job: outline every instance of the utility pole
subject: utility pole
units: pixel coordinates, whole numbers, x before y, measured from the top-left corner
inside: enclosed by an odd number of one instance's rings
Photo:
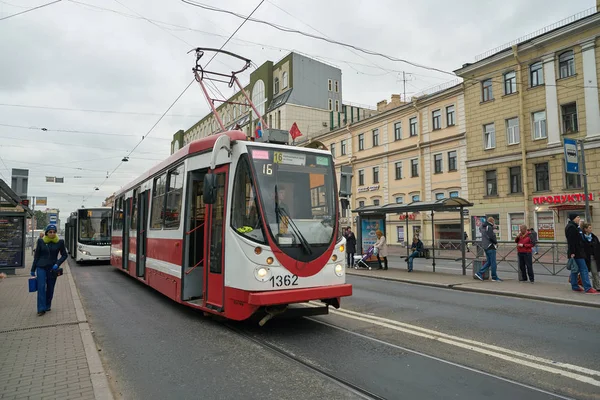
[[[582,167],[580,171],[583,179],[584,192],[585,200],[585,220],[587,223],[591,223],[591,216],[589,202],[589,197],[587,179],[586,167],[584,147],[584,140],[578,140],[580,147],[581,157],[581,161]]]
[[[31,227],[32,227],[32,232],[31,230],[32,238],[32,242],[31,240],[32,246],[32,256],[34,253],[35,240],[34,236],[35,232],[35,228],[37,224],[37,219],[35,213],[35,196],[31,196],[32,201],[31,208],[33,215]]]
[[[403,76],[403,98],[406,103],[406,82],[405,73],[404,71],[402,72]]]

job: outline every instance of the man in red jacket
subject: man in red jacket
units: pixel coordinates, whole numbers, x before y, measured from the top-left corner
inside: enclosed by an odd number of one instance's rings
[[[534,281],[534,274],[532,264],[532,249],[534,245],[526,225],[521,225],[519,235],[515,239],[516,244],[517,242],[518,257],[520,273],[520,280],[526,282],[529,275],[529,280],[533,285]]]

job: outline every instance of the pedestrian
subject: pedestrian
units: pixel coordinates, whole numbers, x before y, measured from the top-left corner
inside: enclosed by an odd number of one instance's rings
[[[413,239],[413,242],[411,248],[411,253],[407,258],[406,256],[405,260],[408,264],[408,272],[412,272],[413,270],[413,262],[414,258],[417,258],[423,250],[424,244],[423,246],[423,242],[419,239],[419,237],[415,235]]]
[[[597,236],[592,233],[592,226],[588,223],[582,223],[582,232],[584,240],[584,246],[586,254],[586,264],[592,275],[592,286],[596,291],[600,290],[600,281],[598,267],[598,262],[600,259],[600,242]]]
[[[468,239],[469,237],[466,231],[464,231],[463,236],[465,243],[466,251],[469,252],[470,252],[470,249],[468,245]]]
[[[571,269],[570,282],[572,286],[572,290],[579,292],[584,292],[592,294],[598,293],[591,285],[588,271],[586,263],[586,256],[583,236],[580,230],[579,224],[581,220],[578,213],[573,212],[569,214],[569,220],[565,228],[565,235],[567,240],[568,248],[567,255],[575,261],[576,265]],[[583,287],[582,289],[578,284],[578,274],[580,274]]]
[[[387,257],[388,253],[387,248],[386,239],[381,230],[376,231],[377,240],[374,246],[377,252],[377,257],[380,270],[381,269],[388,270],[388,262]],[[384,261],[385,267],[382,266],[382,257]]]
[[[495,282],[502,282],[502,279],[499,278],[497,274],[496,251],[497,239],[494,230],[495,219],[493,217],[489,217],[486,221],[483,221],[480,227],[482,242],[482,246],[486,255],[486,262],[475,275],[478,279],[483,281],[483,277],[488,268],[491,268],[492,280]]]
[[[529,229],[530,233],[530,238],[533,245],[532,252],[533,254],[537,255],[538,253],[538,243],[537,245],[538,239],[538,235],[534,228],[531,228]]]
[[[531,234],[528,230],[526,225],[521,225],[519,235],[514,239],[517,244],[518,258],[520,274],[520,280],[526,282],[527,282],[529,275],[529,281],[534,284],[534,275],[532,263],[532,249],[534,245],[532,241]]]
[[[347,267],[354,267],[354,256],[356,252],[356,238],[354,233],[352,232],[351,227],[347,227],[346,231],[344,235],[346,239],[346,249],[347,263]]]
[[[57,234],[57,226],[53,224],[49,224],[45,230],[45,237],[38,239],[31,271],[31,276],[35,277],[37,271],[37,306],[38,316],[41,316],[50,311],[57,277],[56,272],[60,266],[67,258],[67,252],[65,247],[64,240],[60,239]],[[59,251],[61,255],[60,260],[58,256]]]

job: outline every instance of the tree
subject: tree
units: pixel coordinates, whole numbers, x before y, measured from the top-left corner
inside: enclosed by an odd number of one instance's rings
[[[42,211],[36,210],[34,212],[36,223],[36,229],[43,229],[47,226],[48,222],[48,215]]]

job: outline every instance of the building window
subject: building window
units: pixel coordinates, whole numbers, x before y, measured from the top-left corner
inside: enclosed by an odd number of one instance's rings
[[[374,199],[373,201],[373,205],[375,206],[379,206],[380,204],[380,200],[378,199]]]
[[[359,170],[358,173],[358,185],[360,186],[364,186],[364,170]]]
[[[455,151],[452,151],[448,152],[448,170],[451,171],[456,171],[457,169],[457,152]]]
[[[518,118],[514,118],[506,120],[506,124],[507,138],[508,145],[512,145],[520,143],[520,139],[519,124]]]
[[[543,70],[543,66],[542,62],[537,62],[531,65],[530,66],[530,87],[534,87],[545,84],[544,83]]]
[[[330,78],[328,81],[328,91],[330,91],[331,93],[332,89],[332,81]]]
[[[578,131],[577,110],[576,103],[571,103],[561,106],[563,127],[563,134],[573,133]]]
[[[279,84],[279,78],[276,77],[274,80],[274,94],[278,94],[280,89]]]
[[[396,122],[394,125],[394,140],[396,141],[401,140],[402,136],[402,127],[401,122]]]
[[[265,106],[267,99],[265,91],[265,83],[261,80],[257,80],[254,85],[252,91],[252,100],[257,110],[260,115],[264,115],[265,111]],[[257,120],[258,116],[253,110],[253,118]],[[214,119],[213,124],[212,131],[214,132],[216,128]]]
[[[541,112],[536,112],[532,114],[533,126],[533,140],[543,139],[547,138],[546,115],[545,111],[539,111]]]
[[[365,206],[365,202],[363,201],[359,201],[359,207],[364,207]]]
[[[341,155],[346,155],[346,140],[342,140],[341,143]]]
[[[379,146],[379,134],[378,129],[374,129],[372,132],[373,147],[375,147]]]
[[[437,175],[438,174],[443,172],[443,167],[442,169],[443,163],[443,158],[442,154],[437,154],[435,155],[434,156],[434,171]]]
[[[492,171],[487,171],[485,172],[486,178],[486,195],[489,196],[495,196],[498,194],[497,189],[497,181],[496,170],[490,170]]]
[[[572,50],[561,53],[559,56],[559,78],[566,78],[575,75],[575,71],[574,54]]]
[[[419,172],[418,170],[419,164],[418,159],[414,159],[412,160],[411,161],[411,177],[417,177],[419,176]]]
[[[417,124],[417,118],[415,117],[411,118],[410,117],[409,124],[410,136],[413,137],[418,135]]]
[[[487,79],[482,82],[482,101],[485,102],[493,100],[492,80],[491,79]]]
[[[441,117],[441,110],[436,110],[432,112],[432,116],[433,130],[437,130],[441,129],[442,124]]]
[[[510,193],[514,194],[517,193],[521,193],[522,191],[522,185],[521,180],[522,178],[521,169],[520,165],[515,167],[510,167],[509,169],[510,189]]]
[[[402,204],[404,203],[403,196],[397,196],[395,199],[396,204]]]
[[[373,183],[375,184],[379,183],[379,167],[373,167]]]
[[[454,198],[459,197],[459,192],[457,191],[453,191],[449,192],[449,198]]]
[[[339,100],[335,100],[335,111],[338,112],[339,112]]]
[[[413,195],[412,198],[412,202],[419,202],[420,200],[420,195]]]
[[[452,105],[447,107],[446,108],[447,125],[448,127],[456,125],[455,124],[455,109],[454,105]]]
[[[358,150],[360,151],[364,150],[364,133],[362,133],[358,135]]]
[[[330,146],[330,150],[333,158],[337,157],[336,156],[336,147],[335,143],[332,143]]]
[[[287,72],[283,72],[282,75],[282,89],[286,89],[288,86],[288,74]]]
[[[507,95],[511,94],[516,93],[517,89],[516,75],[515,71],[511,71],[504,74],[504,94]]]
[[[328,99],[328,107],[329,111],[333,111],[333,101],[332,99]]]
[[[336,79],[335,84],[335,92],[338,93],[339,91],[339,83]]]
[[[549,171],[549,166],[548,161],[544,163],[536,164],[535,167],[536,191],[546,191],[550,190]]]
[[[444,193],[437,193],[435,196],[436,200],[441,200],[445,198]]]
[[[402,163],[401,161],[395,163],[395,179],[398,180],[402,179]]]
[[[490,124],[484,125],[484,150],[496,148],[495,147],[495,132],[494,123]]]

